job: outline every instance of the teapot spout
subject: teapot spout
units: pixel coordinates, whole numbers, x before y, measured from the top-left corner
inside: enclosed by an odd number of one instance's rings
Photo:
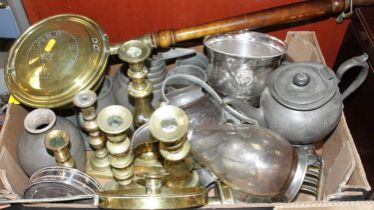
[[[225,104],[230,105],[237,110],[242,113],[247,117],[253,119],[255,119],[258,123],[259,125],[264,127],[266,125],[265,123],[263,110],[261,107],[257,108],[254,107],[244,101],[241,100],[233,97],[225,97],[223,100]]]

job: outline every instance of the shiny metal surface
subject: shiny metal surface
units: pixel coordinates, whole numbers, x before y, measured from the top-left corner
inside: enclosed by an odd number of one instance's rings
[[[169,104],[181,107],[187,114],[189,119],[190,128],[201,125],[210,124],[222,124],[224,120],[223,117],[223,110],[207,93],[203,92],[201,85],[188,79],[186,77],[192,77],[199,80],[204,83],[206,81],[207,77],[206,73],[200,68],[196,66],[190,65],[181,65],[183,66],[178,66],[171,71],[170,71],[168,76],[163,83],[163,89],[169,89],[165,96]]]
[[[186,113],[180,108],[176,106],[166,105],[157,109],[152,115],[149,122],[149,129],[152,135],[157,139],[163,142],[168,143],[173,143],[183,137],[187,132],[189,124],[188,123],[188,118]]]
[[[288,189],[294,177],[298,163],[298,154],[292,146],[283,138],[272,131],[255,126],[245,125],[227,125],[216,126],[196,127],[189,136],[192,156],[216,175],[224,182],[234,189],[253,196],[272,197],[284,196]]]
[[[47,133],[53,130],[64,130],[68,132],[71,138],[70,145],[70,152],[76,162],[78,169],[83,170],[86,159],[84,145],[79,131],[75,125],[68,120],[61,117],[57,117],[53,111],[49,109],[35,109],[25,116],[24,125],[25,129],[20,136],[17,145],[17,156],[20,164],[27,174],[30,176],[36,171],[44,167],[57,165],[52,153],[50,153],[45,149],[44,140]]]
[[[86,174],[76,169],[69,168],[65,167],[56,166],[52,167],[48,167],[41,169],[37,171],[31,176],[29,181],[29,185],[26,189],[23,196],[25,198],[44,198],[65,197],[77,195],[92,195],[97,193],[103,191],[103,187],[94,179]],[[81,201],[84,203],[92,203],[92,201]]]
[[[84,90],[77,93],[74,97],[73,101],[74,105],[80,108],[80,113],[78,117],[82,116],[82,120],[81,124],[85,130],[88,134],[88,141],[90,146],[94,151],[93,155],[90,156],[87,164],[86,171],[88,173],[91,175],[99,173],[102,176],[112,177],[108,155],[105,145],[106,141],[105,136],[99,128],[97,121],[97,117],[95,105],[97,100],[97,96],[95,92],[91,90]]]
[[[132,150],[141,145],[142,144],[146,143],[147,141],[151,141],[152,137],[152,136],[149,130],[149,124],[147,123],[138,128],[133,134],[131,139],[132,149]]]
[[[158,107],[160,102],[161,95],[160,91],[163,80],[166,78],[168,72],[167,67],[165,61],[188,55],[195,54],[196,52],[195,50],[182,48],[172,48],[165,52],[160,52],[154,55],[150,58],[145,61],[145,63],[148,69],[147,77],[152,84],[153,88],[152,94],[151,98],[152,98],[151,102],[153,107]],[[128,88],[129,79],[126,75],[127,66],[125,63],[118,72],[114,75],[113,82],[113,90],[115,98],[117,104],[124,106],[128,108],[132,111],[134,110],[134,102],[129,96],[127,92]]]
[[[358,88],[365,79],[368,72],[367,55],[365,54],[348,60],[342,66],[338,68],[337,74],[339,77],[335,76],[334,71],[322,64],[314,62],[296,62],[281,66],[272,73],[267,81],[267,85],[261,95],[260,108],[254,108],[240,100],[231,98],[229,103],[233,105],[249,117],[257,120],[262,125],[278,133],[294,145],[303,145],[312,144],[323,139],[336,127],[340,120],[343,108],[342,97],[337,86],[343,74],[351,69],[359,70],[359,74],[349,87],[341,94],[347,96]]]
[[[166,174],[154,173],[147,173],[140,176],[139,184],[143,187],[135,188],[130,188],[113,191],[106,191],[99,193],[99,207],[106,209],[180,209],[203,206],[207,203],[207,197],[204,188],[200,187],[176,188],[168,187],[164,185]]]
[[[109,153],[109,160],[111,167],[112,172],[116,182],[123,186],[131,183],[134,174],[133,165],[132,165],[134,157],[133,151],[131,149],[131,144],[130,140],[128,136],[128,129],[132,126],[133,118],[131,112],[126,108],[122,106],[116,105],[112,105],[105,108],[98,114],[97,121],[99,127],[106,135],[107,139],[106,143],[106,147]]]
[[[168,97],[170,105],[181,106],[188,106],[188,104],[192,103],[201,98],[205,96],[205,93],[203,92],[201,87],[192,83],[187,80],[181,79],[174,79],[172,80],[168,80],[167,85],[168,93],[165,95]],[[207,80],[207,76],[204,70],[199,67],[192,65],[181,65],[183,66],[178,66],[172,69],[168,72],[167,77],[174,75],[191,75],[196,77],[206,82]]]
[[[207,199],[203,187],[196,187],[194,188],[181,189],[175,188],[162,188],[164,194],[146,194],[144,189],[128,190],[122,190],[100,193],[99,207],[105,209],[180,209],[203,206],[207,203]]]
[[[163,51],[156,54],[154,57],[157,61],[165,61],[170,60],[181,57],[193,56],[194,55],[198,53],[193,49],[185,48],[170,48],[166,51]]]
[[[166,183],[170,187],[174,187],[179,188],[200,186],[199,180],[196,172],[193,171],[193,161],[189,154],[190,148],[190,144],[186,137],[188,129],[188,118],[186,113],[179,107],[170,105],[164,105],[157,109],[152,115],[149,122],[149,131],[155,139],[159,140],[159,149],[160,153],[165,160],[163,165],[166,171],[170,176]]]
[[[147,65],[149,70],[147,77],[152,84],[153,88],[152,95],[152,107],[158,107],[161,96],[160,94],[160,90],[162,82],[166,77],[167,73],[167,68],[165,62],[156,60],[153,58],[146,60]],[[113,92],[115,99],[116,103],[126,107],[132,111],[134,110],[134,100],[132,100],[128,94],[128,85],[130,81],[128,77],[124,73],[126,69],[125,64],[114,76],[112,81],[113,83]],[[158,77],[162,77],[163,78],[161,82],[156,83],[154,79]]]
[[[267,78],[270,74],[279,64],[280,60],[287,50],[286,44],[274,37],[261,33],[244,30],[238,32],[209,36],[204,39],[204,44],[207,50],[210,64],[207,70],[208,76],[208,82],[215,90],[224,95],[250,100],[252,104],[256,104],[262,91],[265,87],[265,83]]]
[[[126,108],[122,106],[117,105],[113,105],[105,108],[98,114],[97,118],[97,122],[99,127],[102,131],[106,133],[114,136],[118,134],[122,134],[128,129],[129,129],[132,123],[133,118],[131,112]],[[108,136],[109,138],[112,136]]]
[[[136,157],[134,163],[135,173],[142,172],[157,172],[164,171],[163,160],[158,150],[158,144],[152,136],[149,130],[149,124],[147,123],[137,128],[133,134],[131,140],[131,150],[135,152]],[[147,146],[152,144],[152,147]]]
[[[105,69],[109,53],[109,48],[107,36],[96,23],[84,16],[69,14],[63,14],[47,18],[37,23],[24,32],[11,48],[5,70],[5,79],[11,94],[22,103],[32,107],[40,107],[49,108],[62,107],[71,105],[74,95],[81,90],[92,89],[96,89]]]
[[[56,162],[58,166],[63,166],[67,167],[74,168],[76,167],[74,158],[71,155],[69,150],[70,140],[69,134],[65,131],[61,130],[53,130],[46,135],[44,141],[46,148],[54,153],[54,155]]]
[[[122,44],[119,50],[118,57],[129,64],[129,68],[127,74],[130,80],[128,87],[128,95],[134,99],[134,108],[133,115],[134,123],[135,127],[138,127],[147,122],[148,122],[150,116],[154,110],[151,103],[151,96],[153,89],[152,83],[147,79],[148,68],[145,65],[146,59],[150,56],[151,50],[150,46],[143,42],[138,40],[131,40]]]

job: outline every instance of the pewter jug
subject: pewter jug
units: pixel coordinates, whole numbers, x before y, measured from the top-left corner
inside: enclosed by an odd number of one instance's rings
[[[187,114],[189,118],[189,122],[191,127],[207,124],[213,124],[217,125],[223,123],[223,114],[222,110],[211,97],[201,90],[203,88],[184,77],[193,77],[205,82],[207,78],[205,71],[199,67],[194,65],[181,65],[173,69],[168,73],[167,77],[163,83],[161,90],[162,94],[166,86],[170,87],[169,88],[169,92],[163,97],[168,101],[169,104],[181,107]]]
[[[343,106],[342,100],[357,89],[364,81],[368,73],[368,65],[366,61],[368,57],[365,53],[364,55],[352,58],[344,62],[338,69],[336,74],[329,68],[322,64],[311,62],[299,62],[287,64],[280,67],[273,72],[269,78],[267,85],[261,95],[260,108],[254,108],[245,102],[232,98],[228,98],[224,99],[225,102],[234,106],[249,117],[254,118],[262,125],[278,133],[287,139],[293,144],[299,145],[310,144],[323,139],[336,127],[341,117]],[[357,77],[345,91],[341,95],[337,86],[344,73],[353,67],[360,67],[360,72]]]
[[[49,166],[54,166],[56,165],[54,156],[47,151],[44,144],[45,135],[50,131],[57,129],[63,130],[68,132],[70,136],[70,151],[76,162],[77,168],[80,170],[84,170],[85,159],[85,151],[82,138],[80,133],[76,126],[73,123],[66,119],[61,117],[57,117],[53,111],[49,109],[36,109],[29,113],[24,120],[25,131],[21,135],[17,145],[17,155],[21,165],[25,172],[30,176],[36,171],[41,168]]]

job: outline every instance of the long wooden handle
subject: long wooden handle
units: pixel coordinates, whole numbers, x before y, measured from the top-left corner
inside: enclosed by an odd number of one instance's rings
[[[154,33],[150,33],[138,38],[138,39],[143,41],[154,47],[168,47],[177,43],[178,42],[202,37],[210,35],[228,32],[243,29],[252,29],[300,21],[333,14],[338,14],[344,11],[346,12],[350,10],[350,0],[310,0],[306,1],[295,3],[255,12],[225,19],[219,20],[204,24],[186,28],[175,30],[164,30]],[[353,7],[364,6],[374,6],[374,0],[353,0]],[[111,46],[111,54],[117,54],[121,43]]]
[[[196,26],[175,30],[163,30],[155,33],[151,33],[152,43],[153,47],[167,47],[175,44],[178,42],[202,37],[215,34],[228,32],[243,29],[251,29],[294,22],[305,20],[317,17],[326,16],[343,12],[349,10],[350,5],[348,0],[310,0],[307,1],[286,5],[238,16],[212,22]],[[359,6],[369,6],[374,4],[374,1],[370,0],[356,0],[356,4]]]

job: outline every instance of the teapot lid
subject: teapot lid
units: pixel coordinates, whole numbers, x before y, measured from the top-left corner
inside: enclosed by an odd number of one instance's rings
[[[338,88],[336,78],[332,70],[325,65],[313,62],[297,62],[282,66],[275,70],[270,81],[270,91],[273,97],[280,103],[290,108],[298,110],[312,110],[320,107],[329,101],[335,94]]]

